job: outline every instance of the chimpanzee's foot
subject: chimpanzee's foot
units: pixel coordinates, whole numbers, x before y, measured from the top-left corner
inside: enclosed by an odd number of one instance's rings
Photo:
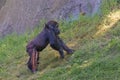
[[[34,71],[32,68],[32,64],[28,63],[27,65],[29,69],[32,73],[36,73],[38,71],[37,67]]]
[[[35,69],[37,70],[32,71],[33,74],[37,72],[39,70]]]

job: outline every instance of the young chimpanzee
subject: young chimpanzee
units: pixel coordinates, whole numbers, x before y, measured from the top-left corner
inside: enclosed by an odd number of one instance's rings
[[[29,69],[30,69],[33,73],[37,71],[37,65],[39,64],[38,60],[39,62],[39,52],[43,50],[49,43],[50,45],[53,49],[58,51],[62,59],[63,57],[64,59],[64,54],[63,50],[64,50],[69,54],[73,53],[73,50],[67,47],[60,37],[59,38],[60,31],[58,27],[58,23],[55,21],[50,21],[46,24],[45,25],[45,26],[41,33],[39,33],[37,37],[27,44],[29,45],[26,46],[26,50],[29,55],[30,56],[27,64]]]

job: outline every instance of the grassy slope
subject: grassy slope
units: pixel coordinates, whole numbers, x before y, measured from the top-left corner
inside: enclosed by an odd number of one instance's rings
[[[120,15],[120,10],[118,10],[116,5],[112,3],[113,4],[109,4],[109,8],[105,3],[106,6],[102,6],[105,8],[102,12],[106,12],[101,15],[103,17],[96,16],[91,18],[83,16],[80,16],[80,20],[69,23],[65,22],[66,23],[60,23],[61,35],[60,35],[67,44],[72,48],[76,50],[74,54],[70,55],[65,55],[65,59],[63,59],[63,60],[59,58],[59,54],[55,51],[48,47],[43,51],[41,52],[40,56],[40,60],[39,71],[35,74],[33,74],[27,69],[26,64],[28,57],[27,53],[25,51],[25,47],[28,41],[38,34],[41,29],[39,28],[35,30],[31,33],[27,33],[23,35],[19,36],[14,35],[10,35],[1,40],[0,41],[0,80],[120,80],[120,51],[120,18],[119,13]],[[109,0],[114,2],[116,0]]]

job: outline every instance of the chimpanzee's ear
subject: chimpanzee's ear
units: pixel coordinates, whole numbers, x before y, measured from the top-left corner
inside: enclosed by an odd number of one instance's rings
[[[59,24],[56,24],[57,29],[59,26]]]
[[[45,28],[49,28],[49,24],[48,26],[45,22]]]

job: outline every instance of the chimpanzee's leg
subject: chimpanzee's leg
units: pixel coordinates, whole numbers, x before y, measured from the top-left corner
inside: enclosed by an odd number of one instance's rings
[[[38,58],[38,54],[37,50],[33,48],[34,49],[28,49],[28,52],[30,57],[28,61],[28,65],[27,63],[29,69],[33,72],[33,73],[37,71],[37,66]]]
[[[29,54],[31,54],[28,62],[28,67],[34,74],[37,70],[37,62],[38,52],[34,49],[31,50],[33,51]]]
[[[37,63],[38,53],[34,48],[33,51],[31,58],[32,70],[32,71],[34,74],[37,70]]]
[[[31,58],[30,56],[27,64],[27,65],[30,70],[32,70]]]
[[[39,64],[39,52],[36,54],[38,54],[37,57],[37,64]]]
[[[59,43],[62,47],[68,54],[71,54],[75,51],[71,49],[63,42],[63,40],[58,37],[60,36],[57,36],[58,38]]]

